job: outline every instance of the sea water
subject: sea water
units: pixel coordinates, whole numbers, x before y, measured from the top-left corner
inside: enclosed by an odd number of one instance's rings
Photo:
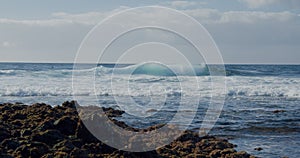
[[[79,69],[74,70],[72,64],[26,63],[0,63],[0,103],[11,102],[21,102],[27,104],[42,102],[52,105],[57,105],[68,100],[80,99],[80,105],[95,105],[120,108],[128,112],[120,119],[130,125],[141,128],[160,123],[169,123],[184,124],[187,117],[193,117],[193,122],[189,125],[189,129],[198,131],[208,107],[213,99],[211,94],[223,95],[221,89],[212,89],[212,81],[209,70],[218,70],[218,64],[209,69],[205,64],[191,65],[192,69],[182,65],[172,65],[168,67],[154,63],[146,64],[125,64],[121,65],[109,64],[98,64],[94,66],[87,64],[81,64]],[[300,65],[225,65],[226,74],[225,78],[226,86],[224,105],[220,116],[210,133],[211,134],[230,139],[230,142],[238,145],[237,150],[244,150],[256,156],[267,157],[279,157],[283,156],[296,157],[300,156]],[[178,106],[190,107],[191,101],[197,97],[199,101],[195,110],[196,116],[190,116],[191,110],[182,111],[182,120],[172,122],[172,118],[178,111]],[[255,151],[255,147],[262,147],[263,151]],[[74,83],[78,89],[73,91]],[[94,75],[91,83],[91,71]],[[139,113],[146,117],[137,116]],[[74,80],[74,73],[78,74]],[[194,81],[197,81],[196,87]]]

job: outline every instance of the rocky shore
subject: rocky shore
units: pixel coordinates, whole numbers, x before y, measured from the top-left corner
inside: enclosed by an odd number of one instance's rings
[[[0,157],[41,157],[45,158],[64,157],[149,157],[195,157],[199,158],[214,157],[222,157],[245,158],[254,157],[243,151],[238,152],[234,149],[235,145],[231,144],[227,140],[210,136],[201,137],[190,131],[186,131],[178,138],[168,145],[152,151],[144,152],[129,152],[115,149],[105,144],[94,137],[85,126],[79,116],[84,107],[76,106],[76,102],[71,102],[66,102],[59,106],[52,106],[44,104],[25,105],[21,103],[10,104],[10,103],[0,104]],[[115,120],[114,117],[120,117],[125,112],[111,108],[102,108],[107,117],[120,127],[133,131],[149,131],[160,127],[159,125],[150,127],[147,129],[136,129],[127,125],[123,122]],[[101,107],[89,107],[88,109],[92,112]]]

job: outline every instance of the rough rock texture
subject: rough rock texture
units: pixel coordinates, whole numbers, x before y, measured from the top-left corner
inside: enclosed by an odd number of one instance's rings
[[[45,158],[64,157],[139,157],[192,157],[190,158],[223,157],[244,158],[253,157],[243,151],[237,152],[234,148],[235,146],[226,140],[210,136],[200,137],[196,134],[190,131],[183,132],[184,134],[168,145],[157,149],[153,151],[136,153],[123,151],[115,149],[105,144],[94,137],[87,129],[79,117],[84,108],[77,105],[75,101],[62,103],[62,105],[53,107],[45,104],[35,104],[28,106],[20,103],[12,104],[10,103],[0,104],[0,157],[41,157]],[[101,108],[100,110],[104,111],[107,117],[114,123],[127,130],[144,132],[154,130],[164,126],[162,125],[153,126],[146,129],[136,129],[128,126],[123,122],[117,121],[112,117],[119,117],[125,112],[111,108]],[[83,112],[87,115],[87,109],[89,115],[80,117],[82,118],[86,117],[96,119],[104,119],[100,116],[94,115],[95,111],[99,110],[99,107],[90,106]]]

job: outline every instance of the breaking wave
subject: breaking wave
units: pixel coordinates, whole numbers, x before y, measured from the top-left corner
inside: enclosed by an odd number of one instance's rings
[[[131,65],[126,67],[118,68],[108,68],[103,66],[97,67],[97,71],[103,74],[123,74],[142,75],[165,76],[205,76],[210,74],[206,65],[194,65],[190,66],[178,65],[165,65],[157,63],[141,63],[143,64]]]

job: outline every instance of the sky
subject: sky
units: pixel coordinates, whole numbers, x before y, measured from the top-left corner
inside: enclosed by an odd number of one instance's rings
[[[214,40],[220,51],[225,63],[238,63],[285,64],[300,64],[300,0],[234,0],[222,1],[218,0],[172,1],[162,1],[130,0],[126,1],[116,0],[112,1],[96,0],[85,1],[83,0],[44,0],[46,1],[34,0],[21,1],[15,0],[0,0],[0,62],[74,62],[75,57],[81,43],[91,29],[104,19],[111,15],[129,8],[147,6],[161,6],[175,9],[189,15],[194,18],[205,27]],[[156,44],[157,48],[150,49],[149,45],[143,48],[134,50],[137,52],[143,51],[142,55],[137,55],[139,59],[143,56],[159,56],[164,50],[167,55],[167,47],[161,47]],[[135,40],[144,41],[146,37],[154,40],[153,34],[148,35],[144,32],[133,36],[128,36],[128,39],[124,40],[123,45],[127,44]],[[174,44],[186,46],[179,37],[173,38],[170,38]],[[103,62],[114,62],[111,55],[116,52],[110,51]],[[162,17],[156,12],[144,14],[146,16],[150,14],[154,17]],[[86,54],[87,62],[95,56]],[[161,33],[157,33],[158,40],[161,36],[165,36],[168,34]],[[177,62],[176,56],[173,56],[168,59]],[[179,20],[176,25],[185,26]],[[121,23],[126,23],[126,18],[119,21]],[[176,21],[177,19],[167,19]],[[186,48],[187,53],[190,50]],[[194,30],[190,30],[192,34]]]

